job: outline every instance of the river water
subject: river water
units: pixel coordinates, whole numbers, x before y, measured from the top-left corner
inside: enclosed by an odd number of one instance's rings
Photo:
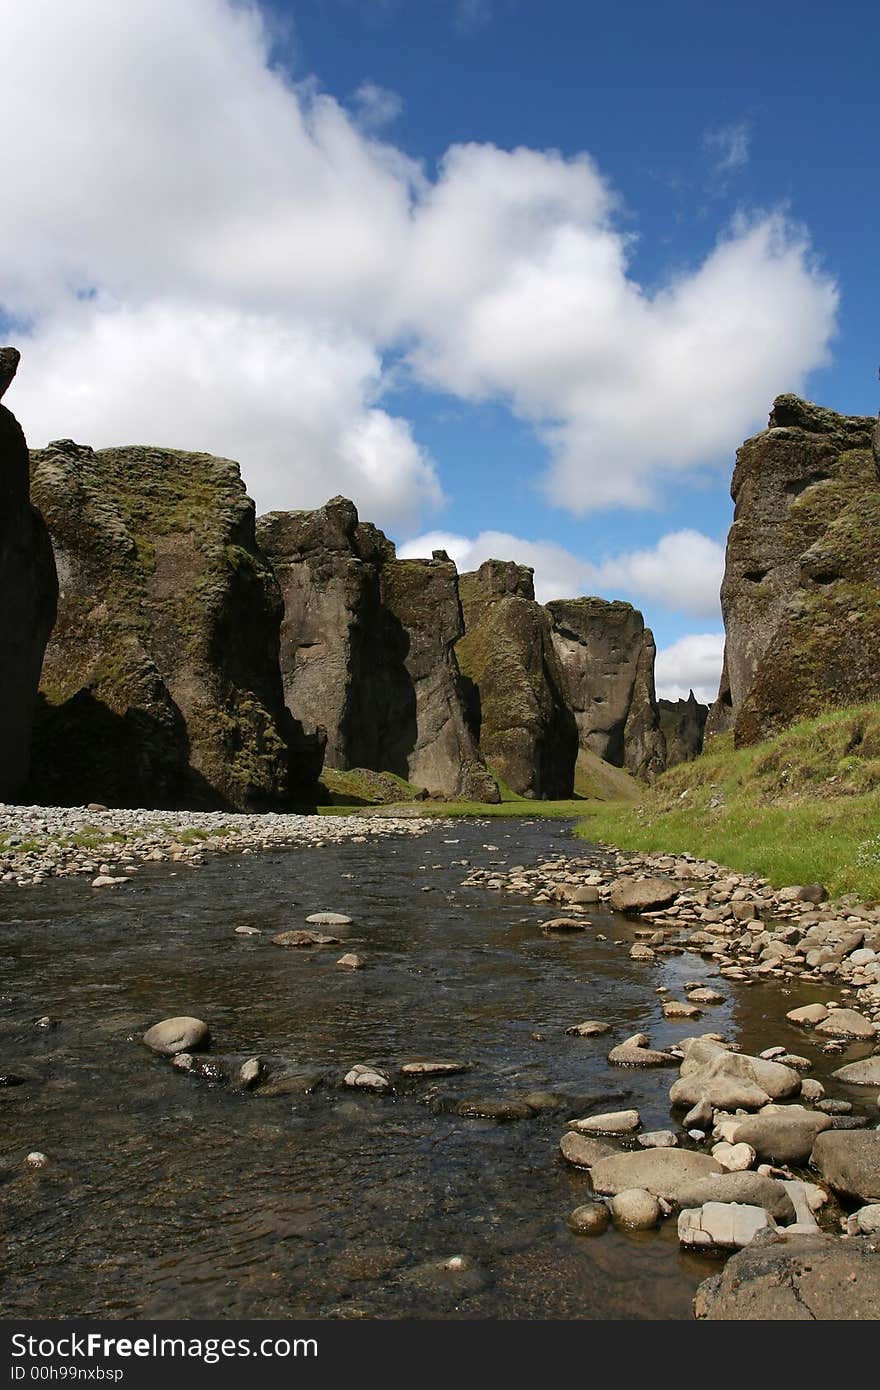
[[[653,1233],[577,1237],[566,1226],[569,1211],[590,1196],[589,1176],[564,1164],[557,1151],[566,1120],[594,1110],[637,1106],[645,1129],[670,1127],[669,1070],[626,1071],[606,1065],[609,1043],[641,1029],[661,1048],[697,1029],[718,1029],[750,1051],[778,1043],[804,1053],[805,1037],[784,1022],[784,1010],[820,996],[807,987],[722,985],[727,998],[697,1025],[664,1021],[656,988],[663,983],[679,998],[684,980],[718,977],[693,953],[637,964],[627,955],[635,923],[597,913],[588,932],[549,938],[538,927],[551,912],[525,899],[460,886],[470,866],[532,864],[560,852],[591,853],[563,822],[495,821],[437,825],[427,836],[212,860],[205,868],[147,866],[127,886],[101,892],[72,879],[0,894],[0,1064],[30,1077],[24,1085],[0,1088],[0,1175],[6,1248],[0,1311],[6,1318],[485,1318],[687,1319],[696,1284],[720,1267],[716,1259],[680,1253],[673,1219]],[[298,1090],[273,1098],[182,1075],[139,1043],[141,1033],[159,1019],[181,1013],[204,1018],[212,1030],[211,1054],[232,1064],[256,1053]],[[387,1097],[340,1089],[340,1077],[358,1061],[395,1069],[409,1056],[458,1057],[473,1064],[471,1072],[437,1081],[405,1082]],[[322,909],[350,914],[344,949],[282,950],[269,939]],[[539,1091],[557,1093],[558,1107],[508,1124],[458,1116],[452,1107],[464,1097],[515,1098]],[[614,1033],[595,1039],[567,1037],[563,1029],[588,1017],[609,1021]],[[368,968],[350,973],[334,964],[345,948],[364,955]],[[31,1171],[23,1161],[35,1149],[48,1155],[47,1167]],[[239,925],[257,926],[261,935],[237,935]]]

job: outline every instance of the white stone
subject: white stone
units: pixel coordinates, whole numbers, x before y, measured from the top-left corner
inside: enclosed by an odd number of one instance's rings
[[[639,1112],[634,1109],[615,1112],[607,1112],[569,1122],[569,1128],[581,1133],[589,1134],[594,1133],[598,1134],[629,1133],[635,1131],[641,1123]]]
[[[745,1171],[753,1167],[756,1157],[756,1151],[747,1143],[732,1143],[723,1141],[713,1146],[711,1152],[713,1157],[725,1171],[732,1172]]]
[[[684,1209],[680,1212],[678,1222],[678,1234],[680,1243],[685,1246],[739,1249],[749,1244],[758,1231],[765,1228],[776,1229],[776,1222],[762,1207],[731,1203],[709,1202],[698,1208]]]

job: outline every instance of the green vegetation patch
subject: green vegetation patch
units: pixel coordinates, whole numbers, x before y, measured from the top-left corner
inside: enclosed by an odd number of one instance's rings
[[[622,848],[653,852],[692,853],[742,872],[758,872],[776,886],[820,880],[834,896],[850,891],[868,900],[880,899],[880,846],[876,829],[880,822],[880,703],[835,711],[795,725],[774,738],[748,748],[733,749],[731,734],[711,740],[702,757],[663,774],[637,805],[587,804],[577,833],[587,839],[608,841]]]

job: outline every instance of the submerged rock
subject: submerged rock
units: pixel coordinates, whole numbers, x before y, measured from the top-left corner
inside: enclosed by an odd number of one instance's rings
[[[154,1051],[171,1056],[180,1053],[186,1053],[207,1046],[210,1039],[209,1027],[202,1020],[189,1016],[175,1016],[153,1025],[143,1036],[142,1040],[147,1047]]]

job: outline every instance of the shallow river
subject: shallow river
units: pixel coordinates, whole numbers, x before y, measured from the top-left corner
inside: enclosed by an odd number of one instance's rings
[[[144,868],[130,884],[102,893],[71,879],[0,893],[0,1064],[32,1073],[28,1085],[0,1088],[0,1172],[5,1244],[0,1315],[7,1317],[280,1318],[331,1317],[669,1319],[689,1317],[693,1291],[719,1262],[679,1252],[673,1219],[654,1233],[587,1238],[570,1233],[565,1218],[590,1192],[588,1176],[562,1163],[557,1147],[567,1119],[592,1110],[638,1106],[645,1128],[669,1127],[670,1070],[622,1071],[605,1063],[609,1044],[642,1029],[658,1047],[703,1029],[718,1029],[750,1051],[779,1043],[811,1056],[803,1035],[783,1022],[785,1009],[817,997],[815,990],[721,984],[728,998],[697,1025],[664,1021],[656,988],[714,976],[696,954],[666,957],[649,966],[628,959],[635,923],[597,915],[595,930],[552,939],[537,928],[553,912],[517,897],[459,886],[472,865],[535,863],[558,852],[590,853],[563,822],[504,821],[437,826],[427,837],[217,859],[201,869]],[[316,1089],[276,1097],[241,1093],[181,1074],[138,1042],[148,1025],[178,1013],[197,1015],[212,1027],[212,1054],[239,1061],[254,1054]],[[385,1098],[338,1088],[351,1064],[370,1061],[392,1068],[417,1055],[467,1059],[473,1071],[437,1082],[410,1082]],[[340,932],[367,961],[365,970],[348,972],[334,964],[344,948],[281,950],[268,938],[324,908],[351,914],[356,923]],[[560,1107],[508,1124],[458,1117],[451,1108],[464,1097],[510,1098],[537,1091],[560,1092]],[[593,1039],[564,1036],[564,1027],[588,1018],[606,1019],[614,1034]],[[45,1169],[28,1170],[23,1158],[35,1149],[50,1157]],[[261,936],[235,935],[241,924],[260,927]],[[57,1020],[51,1030],[33,1026],[42,1014]],[[443,1268],[451,1256],[464,1256],[464,1269]]]

